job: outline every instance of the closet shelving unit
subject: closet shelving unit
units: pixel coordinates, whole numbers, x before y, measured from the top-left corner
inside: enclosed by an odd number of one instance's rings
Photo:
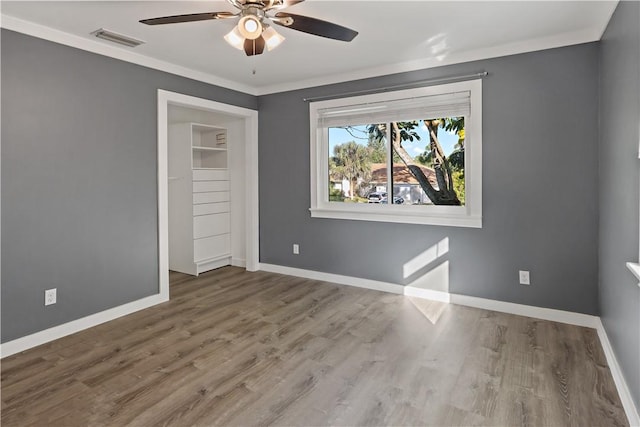
[[[197,123],[178,123],[169,125],[169,265],[172,270],[194,275],[231,263],[230,200],[230,189],[228,163],[227,130],[221,127]]]

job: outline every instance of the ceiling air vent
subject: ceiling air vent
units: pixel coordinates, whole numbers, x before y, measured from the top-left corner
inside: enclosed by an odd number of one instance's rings
[[[140,45],[145,43],[145,42],[134,38],[113,32],[103,28],[101,28],[89,34],[93,35],[98,38],[130,47],[136,47]]]

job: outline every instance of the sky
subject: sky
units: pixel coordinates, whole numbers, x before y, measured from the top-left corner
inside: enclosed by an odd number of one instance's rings
[[[342,144],[346,142],[353,141],[366,146],[367,144],[366,133],[362,132],[362,139],[356,138],[344,129],[340,128],[329,128],[329,155],[333,155],[333,148],[337,145]],[[428,135],[426,130],[423,126],[419,126],[416,130],[420,137],[420,141],[405,141],[401,144],[409,154],[414,157],[424,152],[425,148],[429,141]],[[458,139],[457,135],[439,128],[438,133],[438,138],[444,152],[447,156],[453,151]],[[366,125],[355,126],[356,129],[364,130]],[[356,136],[360,135],[356,132]]]

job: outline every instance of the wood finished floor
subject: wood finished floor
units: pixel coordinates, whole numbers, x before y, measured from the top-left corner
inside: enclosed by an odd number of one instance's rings
[[[603,426],[628,425],[595,330],[287,276],[263,272],[249,273],[234,267],[226,267],[195,278],[172,272],[171,301],[4,359],[1,366],[1,420],[3,426],[147,426],[272,425],[289,426],[350,425],[382,426],[386,425]]]

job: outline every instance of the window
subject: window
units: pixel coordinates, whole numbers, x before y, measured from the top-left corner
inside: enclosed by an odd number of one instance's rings
[[[481,147],[482,143],[481,80],[463,82],[310,103],[311,137],[311,217],[474,227],[481,227],[482,199]]]

